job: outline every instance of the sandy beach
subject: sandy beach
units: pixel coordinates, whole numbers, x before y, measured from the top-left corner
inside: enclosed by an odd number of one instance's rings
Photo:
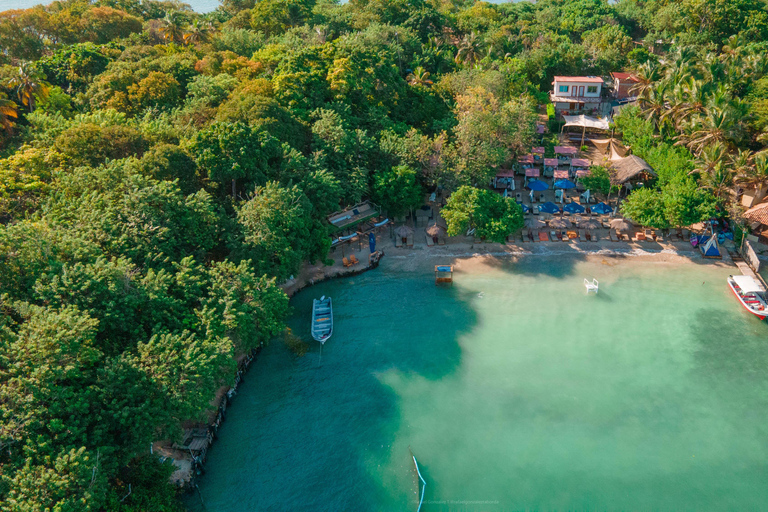
[[[555,242],[475,243],[472,237],[460,236],[446,238],[445,245],[427,246],[424,228],[416,228],[413,247],[396,247],[389,228],[384,228],[377,233],[376,249],[383,252],[387,267],[408,271],[420,269],[426,265],[453,264],[456,272],[471,272],[481,270],[482,266],[495,267],[501,262],[530,257],[575,257],[610,265],[623,261],[679,263],[689,261],[704,264],[731,266],[732,262],[728,251],[723,250],[723,259],[705,259],[699,250],[688,242],[619,242],[605,241]],[[328,279],[350,275],[365,271],[370,253],[367,243],[348,245],[331,251],[328,257],[334,261],[333,265],[318,263],[304,266],[299,274],[281,286],[289,297],[309,285]],[[346,267],[342,264],[342,258],[352,254],[361,262],[357,265]]]

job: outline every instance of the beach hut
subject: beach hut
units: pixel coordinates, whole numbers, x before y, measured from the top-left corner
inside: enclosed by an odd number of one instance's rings
[[[539,169],[535,167],[533,167],[525,169],[525,176],[528,177],[539,177],[540,175],[540,169]]]
[[[652,177],[656,177],[657,175],[650,165],[641,158],[635,155],[631,155],[612,162],[609,168],[610,179],[612,185],[621,185],[629,191],[638,183],[646,181]]]
[[[516,186],[514,176],[514,170],[510,169],[499,169],[496,174],[493,181],[492,186],[496,189],[500,189],[515,190]]]
[[[569,165],[572,159],[577,153],[577,149],[573,147],[567,146],[555,146],[554,151],[555,155],[558,160],[560,165]]]

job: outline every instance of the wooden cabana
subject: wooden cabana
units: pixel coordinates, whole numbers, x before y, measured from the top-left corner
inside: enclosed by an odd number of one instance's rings
[[[609,169],[610,178],[613,185],[621,185],[630,190],[633,184],[646,181],[657,176],[657,175],[650,165],[641,158],[635,155],[631,155],[612,162]]]
[[[577,149],[573,147],[567,146],[555,146],[554,151],[555,155],[558,160],[560,165],[566,165],[570,164],[571,159],[577,154]]]
[[[552,177],[554,172],[557,168],[559,164],[558,158],[544,158],[543,175],[546,177]]]

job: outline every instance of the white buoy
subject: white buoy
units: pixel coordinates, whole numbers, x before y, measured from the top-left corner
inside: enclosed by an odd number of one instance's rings
[[[595,278],[590,283],[585,277],[584,282],[587,292],[587,293],[594,292],[596,295],[598,292],[598,282]]]

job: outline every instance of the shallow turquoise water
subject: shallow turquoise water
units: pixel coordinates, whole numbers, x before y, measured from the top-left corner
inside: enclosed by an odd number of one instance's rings
[[[418,457],[427,483],[424,511],[569,510],[762,510],[768,503],[768,325],[742,312],[723,281],[731,269],[702,264],[641,263],[609,258],[598,264],[571,258],[528,258],[470,274],[458,273],[454,287],[435,287],[429,264],[411,272],[393,272],[386,257],[378,270],[353,278],[323,283],[294,297],[293,331],[307,334],[311,298],[326,294],[334,298],[336,329],[321,355],[317,343],[303,359],[294,356],[278,342],[269,346],[249,372],[207,461],[207,473],[199,485],[205,507],[196,496],[188,502],[194,510],[223,511],[262,510],[415,511],[415,476],[407,447]],[[593,276],[600,280],[600,294],[586,296],[582,281]]]

